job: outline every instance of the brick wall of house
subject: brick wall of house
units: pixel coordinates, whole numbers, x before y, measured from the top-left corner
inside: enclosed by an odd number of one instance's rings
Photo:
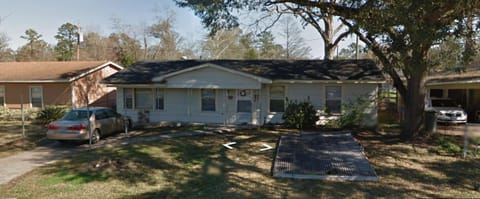
[[[119,71],[117,69],[111,66],[108,66],[91,74],[81,78],[74,82],[75,86],[75,107],[81,107],[86,106],[87,102],[87,95],[88,97],[88,101],[91,106],[114,107],[116,103],[116,92],[115,88],[111,87],[107,87],[106,85],[100,83],[101,80]]]
[[[31,86],[38,86],[42,88],[43,92],[43,106],[52,105],[64,105],[71,106],[72,103],[71,98],[71,88],[70,83],[8,83],[0,83],[0,87],[5,87],[5,104],[7,108],[12,109],[21,109],[21,97],[23,100],[24,108],[31,108],[30,91]]]

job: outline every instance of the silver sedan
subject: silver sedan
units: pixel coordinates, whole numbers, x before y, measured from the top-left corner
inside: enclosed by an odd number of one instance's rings
[[[65,140],[90,140],[90,135],[89,130],[90,130],[93,143],[96,142],[103,136],[110,135],[116,132],[122,131],[126,128],[130,127],[130,120],[120,114],[109,108],[97,107],[92,108],[83,108],[73,109],[64,115],[62,118],[47,125],[48,130],[47,133],[47,138],[49,139],[62,141]],[[89,124],[91,128],[88,128]]]

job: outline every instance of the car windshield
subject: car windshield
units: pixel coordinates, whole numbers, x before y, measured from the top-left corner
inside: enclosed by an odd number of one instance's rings
[[[62,119],[63,120],[75,121],[82,120],[86,120],[88,118],[87,115],[87,111],[85,110],[72,110],[66,114]],[[92,114],[92,110],[91,112],[90,110],[88,115],[91,116]]]
[[[457,105],[451,100],[443,99],[439,100],[441,99],[437,100],[432,100],[432,106],[435,107],[457,107]]]

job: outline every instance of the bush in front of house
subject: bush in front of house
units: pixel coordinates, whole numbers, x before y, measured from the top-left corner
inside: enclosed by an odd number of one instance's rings
[[[59,119],[64,116],[65,113],[67,112],[68,108],[64,106],[48,106],[46,107],[37,113],[36,121],[40,124],[44,125]]]
[[[338,121],[336,121],[339,127],[344,128],[357,128],[362,126],[364,120],[367,115],[364,111],[370,106],[371,102],[372,101],[367,98],[369,97],[361,96],[356,99],[356,100],[349,103],[343,104],[343,109],[342,107],[343,112]]]
[[[0,120],[9,121],[18,121],[22,120],[22,116],[21,109],[9,109],[5,107],[0,107]],[[27,122],[36,118],[36,109],[24,109],[23,112],[24,118]]]
[[[299,129],[308,128],[314,127],[318,118],[319,117],[315,114],[317,113],[314,107],[311,103],[311,102],[306,100],[301,102],[293,101],[287,99],[287,106],[284,113],[282,117],[286,126],[291,128],[295,128]]]

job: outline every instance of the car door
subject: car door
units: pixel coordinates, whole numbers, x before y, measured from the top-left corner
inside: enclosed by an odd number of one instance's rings
[[[97,126],[96,128],[99,128],[101,132],[102,135],[107,135],[111,133],[112,131],[112,123],[109,119],[105,110],[101,109],[102,110],[97,110],[95,113],[95,118]]]
[[[123,129],[123,124],[122,117],[113,110],[111,109],[106,109],[107,116],[111,122],[113,132],[117,132]]]

